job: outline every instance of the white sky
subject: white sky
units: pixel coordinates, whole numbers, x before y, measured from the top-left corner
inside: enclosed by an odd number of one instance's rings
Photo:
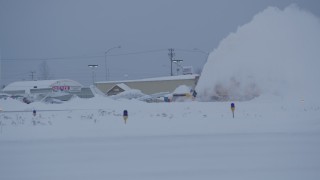
[[[0,48],[2,60],[1,84],[7,84],[14,81],[31,79],[31,71],[36,71],[35,78],[41,78],[40,65],[45,59],[49,67],[50,76],[57,79],[66,78],[75,80],[88,86],[92,79],[88,64],[98,64],[99,66],[96,71],[96,81],[105,80],[104,51],[121,44],[122,49],[113,49],[108,55],[109,79],[114,80],[142,78],[170,75],[170,66],[167,48],[175,48],[175,58],[184,60],[182,65],[192,65],[196,71],[202,68],[206,60],[207,54],[217,47],[220,41],[231,33],[236,31],[238,27],[250,21],[254,15],[271,5],[282,9],[292,3],[298,4],[301,8],[309,10],[319,16],[320,2],[316,0],[262,0],[258,1],[252,0],[234,1],[217,0],[213,1],[209,0],[193,1],[177,0],[173,1],[169,0],[156,1],[142,0],[110,0],[106,1],[100,0],[59,0],[53,1],[41,0],[0,0]],[[197,52],[191,51],[195,48],[201,49]]]

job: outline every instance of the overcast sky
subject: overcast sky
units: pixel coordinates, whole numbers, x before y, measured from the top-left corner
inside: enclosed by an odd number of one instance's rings
[[[175,48],[175,59],[183,59],[182,66],[193,66],[196,73],[202,68],[206,60],[207,53],[218,47],[220,41],[232,32],[236,31],[238,27],[250,21],[254,15],[270,6],[275,6],[281,9],[293,3],[306,10],[320,17],[320,0],[156,0],[45,0],[0,0],[0,39],[1,67],[1,84],[7,84],[11,82],[23,80],[32,80],[32,71],[35,79],[44,79],[43,64],[47,63],[49,78],[57,79],[66,78],[75,80],[85,85],[92,84],[92,72],[88,65],[93,64],[100,65],[96,70],[96,81],[106,80],[105,53],[109,49],[120,45],[122,47],[110,50],[107,55],[108,75],[108,80],[135,79],[170,75],[170,63],[168,55],[168,48]],[[176,74],[175,65],[173,73]]]

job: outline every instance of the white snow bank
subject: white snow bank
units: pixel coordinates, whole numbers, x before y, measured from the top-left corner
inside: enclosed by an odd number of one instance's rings
[[[190,93],[191,88],[185,85],[180,85],[182,86],[178,86],[174,91],[175,94]]]
[[[146,94],[143,94],[141,90],[135,89],[130,89],[132,90],[127,90],[116,95],[111,96],[109,97],[115,100],[122,99],[137,99],[147,96]]]
[[[210,100],[248,100],[263,94],[272,94],[285,99],[313,101],[319,101],[320,83],[319,79],[320,75],[320,23],[319,18],[305,11],[300,9],[296,5],[292,5],[282,10],[271,6],[255,16],[252,21],[238,28],[236,32],[231,34],[222,41],[217,49],[210,54],[208,61],[205,65],[197,86],[198,98],[205,101]]]

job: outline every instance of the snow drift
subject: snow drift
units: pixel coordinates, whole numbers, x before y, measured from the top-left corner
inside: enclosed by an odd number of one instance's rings
[[[320,92],[320,81],[318,80],[320,76],[320,23],[319,18],[310,13],[300,9],[295,5],[291,5],[283,10],[273,7],[268,8],[253,17],[252,21],[238,28],[236,32],[231,34],[221,41],[218,47],[211,53],[205,66],[196,88],[199,100],[206,101],[248,100],[264,94],[275,95],[283,99],[308,100],[319,100],[317,93]]]

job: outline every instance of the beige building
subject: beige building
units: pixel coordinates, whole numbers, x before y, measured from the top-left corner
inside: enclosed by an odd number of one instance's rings
[[[137,89],[142,91],[142,93],[149,95],[157,93],[166,92],[172,93],[175,89],[181,85],[185,85],[194,89],[196,85],[200,75],[194,74],[190,75],[187,75],[173,76],[154,78],[143,79],[135,80],[113,81],[97,82],[95,82],[96,87],[103,92],[103,93],[108,94],[112,88],[116,87],[117,84],[121,84],[122,83],[132,89]]]

